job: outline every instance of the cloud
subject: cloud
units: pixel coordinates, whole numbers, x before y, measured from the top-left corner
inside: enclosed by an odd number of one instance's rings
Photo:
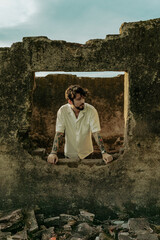
[[[35,14],[37,10],[36,7],[36,2],[33,0],[26,0],[28,1],[22,0],[1,0],[0,3],[1,14],[0,15],[0,28],[13,27],[14,27],[20,24],[27,22],[30,17]]]
[[[103,39],[109,34],[118,34],[120,26],[124,22],[132,22],[159,17],[160,5],[160,0],[141,0],[137,1],[129,0],[75,0],[6,0],[0,0],[0,7],[1,11],[0,20],[0,44],[6,42],[6,46],[9,46],[12,42],[22,41],[22,38],[26,36],[46,36],[52,40],[64,40],[70,42],[84,43],[90,39],[102,38]]]

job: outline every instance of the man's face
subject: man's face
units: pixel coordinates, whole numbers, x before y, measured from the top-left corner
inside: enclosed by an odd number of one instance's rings
[[[76,98],[74,98],[73,103],[74,107],[79,110],[80,110],[80,111],[84,109],[85,97],[81,95],[78,93],[76,94]]]

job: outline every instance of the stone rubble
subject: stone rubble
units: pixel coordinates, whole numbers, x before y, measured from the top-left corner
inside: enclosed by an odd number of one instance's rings
[[[95,218],[95,214],[89,213],[88,212],[84,210],[80,210],[80,216],[82,221],[89,221],[93,222],[94,218]]]
[[[119,219],[113,220],[109,220],[101,221],[95,218],[95,214],[94,214],[80,208],[80,212],[77,216],[66,214],[61,214],[58,216],[53,216],[47,217],[42,213],[37,213],[36,215],[36,210],[31,209],[27,210],[18,209],[0,218],[0,240],[66,240],[113,240],[111,239],[120,240],[160,240],[160,226],[155,224],[150,224],[147,218],[131,218],[127,221],[123,221]]]
[[[13,231],[20,228],[24,225],[23,216],[22,210],[20,209],[17,210],[12,212],[12,213],[0,218],[0,230],[5,232],[9,231],[7,232]]]
[[[37,231],[38,229],[38,225],[34,210],[29,210],[31,211],[27,211],[26,216],[26,223],[28,230],[29,233],[32,233]]]
[[[59,226],[60,222],[60,217],[59,216],[57,217],[52,217],[44,219],[44,225],[47,227],[55,226]]]

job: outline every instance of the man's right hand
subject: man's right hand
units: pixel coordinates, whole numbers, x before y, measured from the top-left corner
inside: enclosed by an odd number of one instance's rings
[[[49,154],[48,159],[47,157],[47,162],[52,164],[56,164],[58,162],[58,158],[56,154]]]

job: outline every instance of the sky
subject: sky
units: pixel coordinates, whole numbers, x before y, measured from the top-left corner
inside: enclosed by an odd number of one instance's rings
[[[10,47],[15,42],[22,42],[23,37],[38,36],[46,36],[52,40],[64,40],[68,42],[75,42],[83,44],[90,39],[104,39],[109,34],[119,34],[119,28],[123,22],[132,22],[152,19],[160,17],[160,0],[0,0],[0,47]]]

